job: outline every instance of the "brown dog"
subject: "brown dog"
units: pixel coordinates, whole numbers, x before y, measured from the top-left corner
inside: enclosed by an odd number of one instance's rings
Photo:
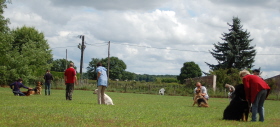
[[[42,87],[41,83],[42,84],[39,80],[39,82],[37,82],[37,84],[35,88],[35,90],[36,92],[34,93],[39,94],[41,95]]]
[[[21,92],[23,93],[27,96],[29,96],[35,94],[35,91],[32,89],[27,89],[29,90],[25,92]]]
[[[196,94],[195,92],[193,107],[196,103],[198,106],[199,107],[209,107],[209,106],[206,99],[203,97],[200,89],[196,89]]]

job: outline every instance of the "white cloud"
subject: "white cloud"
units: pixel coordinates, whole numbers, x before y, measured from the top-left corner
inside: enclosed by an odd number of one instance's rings
[[[123,60],[127,65],[127,71],[144,74],[171,74],[178,75],[184,62],[193,61],[199,65],[203,72],[208,72],[209,68],[204,62],[216,64],[215,59],[207,52],[214,48],[213,44],[221,41],[221,34],[228,31],[229,27],[227,23],[232,24],[232,18],[237,15],[241,20],[244,29],[251,33],[252,45],[256,45],[257,55],[254,63],[256,68],[261,67],[264,75],[267,77],[271,77],[280,73],[280,68],[278,65],[279,55],[265,55],[268,54],[280,54],[280,47],[278,42],[280,31],[280,2],[273,0],[242,1],[204,0],[193,1],[191,0],[171,1],[167,0],[144,0],[140,2],[135,0],[117,0],[105,1],[94,0],[90,1],[82,0],[78,1],[70,0],[46,0],[42,1],[30,0],[12,2],[5,11],[4,16],[10,19],[11,23],[9,27],[14,28],[24,26],[33,26],[40,31],[44,33],[53,51],[55,59],[66,58],[66,48],[68,55],[68,59],[74,61],[79,71],[80,54],[81,50],[76,47],[82,41],[76,36],[84,34],[87,47],[84,53],[84,71],[91,58],[104,58],[108,56],[108,47],[107,42],[111,40],[111,56],[115,56]]]

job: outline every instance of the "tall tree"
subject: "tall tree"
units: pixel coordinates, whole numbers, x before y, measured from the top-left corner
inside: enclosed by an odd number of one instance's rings
[[[112,79],[123,79],[123,76],[125,72],[126,66],[126,64],[121,60],[117,57],[110,57],[110,63],[109,78]],[[89,62],[89,66],[87,68],[88,72],[87,70],[90,79],[96,79],[96,64],[99,62],[101,62],[104,67],[107,68],[108,66],[108,58],[103,58],[105,59],[101,58],[103,59],[92,58],[92,61]]]
[[[11,45],[13,46],[12,51],[17,54],[11,54],[10,56],[11,58],[9,62],[9,69],[11,70],[12,74],[11,73],[11,78],[15,79],[20,77],[25,78],[25,81],[32,80],[36,80],[38,76],[40,76],[45,73],[45,69],[50,69],[51,65],[51,64],[48,63],[52,58],[51,50],[50,49],[46,39],[45,40],[44,35],[42,32],[38,32],[35,28],[23,26],[23,27],[12,30],[11,32],[14,39]]]
[[[122,80],[134,80],[136,75],[136,74],[131,72],[125,71],[124,72],[122,78]]]
[[[64,72],[67,67],[68,69],[68,65],[73,62],[68,60],[67,61],[66,63],[66,59],[57,59],[51,62],[52,65],[51,70],[51,71]],[[76,66],[73,67],[76,69]]]
[[[188,78],[193,78],[202,76],[202,72],[199,66],[197,65],[199,64],[197,64],[192,61],[193,62],[186,62],[184,63],[182,69],[181,67],[181,72],[179,76],[176,78],[181,82],[179,83],[184,83],[184,80]]]
[[[3,16],[4,10],[6,7],[7,9],[6,3],[5,5],[6,0],[0,0],[0,32],[2,33],[6,33],[10,31],[8,30],[10,30],[8,26],[9,22],[9,19],[7,19]]]
[[[9,22],[9,19],[7,19],[3,16],[4,10],[7,7],[5,3],[7,1],[3,0],[0,0],[0,55],[1,53],[0,60],[0,85],[4,85],[10,83],[10,76],[11,72],[9,69],[10,64],[12,64],[8,61],[10,61],[14,58],[11,58],[12,55],[10,54],[15,54],[17,53],[12,51],[12,46],[11,44],[13,40],[13,36],[11,35],[10,30],[8,26]]]
[[[109,77],[111,79],[123,79],[123,76],[126,68],[126,64],[122,61],[124,60],[122,60],[117,57],[110,57],[110,64],[109,62],[110,66]],[[108,63],[107,60],[108,62],[108,58],[106,58],[101,62],[105,64],[102,65],[107,68],[108,66],[109,65],[104,63]]]
[[[97,79],[97,75],[95,71],[96,71],[96,67],[97,63],[101,61],[101,59],[95,58],[91,58],[93,59],[89,62],[89,66],[87,68],[87,74],[89,79],[93,79],[96,80]]]
[[[232,69],[220,69],[212,71],[211,69],[210,73],[211,75],[215,75],[217,76],[216,81],[216,87],[219,88],[224,88],[225,86],[223,85],[228,84],[229,84],[234,86],[239,84],[243,82],[242,81],[239,75],[239,71],[240,71],[239,69],[235,69],[231,68]],[[228,73],[228,72],[232,72],[233,73]]]
[[[222,36],[224,37],[220,38],[225,42],[214,44],[214,49],[211,50],[213,51],[209,51],[216,60],[217,60],[218,64],[216,65],[205,62],[210,68],[211,70],[226,69],[234,68],[239,69],[252,68],[256,52],[254,49],[255,46],[250,46],[250,42],[254,39],[250,39],[250,33],[245,30],[245,32],[242,28],[241,22],[239,18],[237,17],[233,17],[233,23],[232,25],[228,23],[228,24],[231,28],[229,29],[229,33],[223,33]]]

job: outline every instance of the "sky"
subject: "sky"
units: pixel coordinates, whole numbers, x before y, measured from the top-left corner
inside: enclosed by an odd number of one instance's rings
[[[44,34],[52,51],[54,59],[65,59],[67,49],[67,59],[73,61],[78,71],[80,68],[81,50],[77,47],[82,41],[78,35],[84,35],[86,47],[84,51],[83,72],[85,72],[87,67],[92,58],[104,58],[108,57],[108,43],[110,40],[110,56],[117,57],[125,62],[127,66],[126,71],[139,74],[162,75],[179,75],[184,63],[192,61],[199,65],[203,72],[209,72],[209,67],[205,62],[212,64],[217,64],[217,60],[208,52],[214,49],[213,43],[223,42],[221,39],[223,33],[229,33],[230,26],[228,24],[232,24],[233,17],[238,17],[241,21],[244,31],[247,30],[250,34],[251,44],[257,52],[253,69],[257,68],[261,68],[263,78],[269,78],[280,74],[280,68],[279,64],[280,60],[280,0],[185,0],[81,0],[8,0],[7,7],[4,11],[4,17],[10,19],[9,28],[14,29],[24,26],[33,27]]]

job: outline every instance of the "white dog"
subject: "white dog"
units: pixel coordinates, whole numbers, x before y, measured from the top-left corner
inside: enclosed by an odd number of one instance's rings
[[[164,95],[165,89],[163,88],[162,87],[159,91],[160,96],[161,95]]]
[[[105,104],[108,105],[114,105],[112,100],[108,95],[104,93]],[[95,89],[94,94],[97,94],[98,93],[98,89]]]

